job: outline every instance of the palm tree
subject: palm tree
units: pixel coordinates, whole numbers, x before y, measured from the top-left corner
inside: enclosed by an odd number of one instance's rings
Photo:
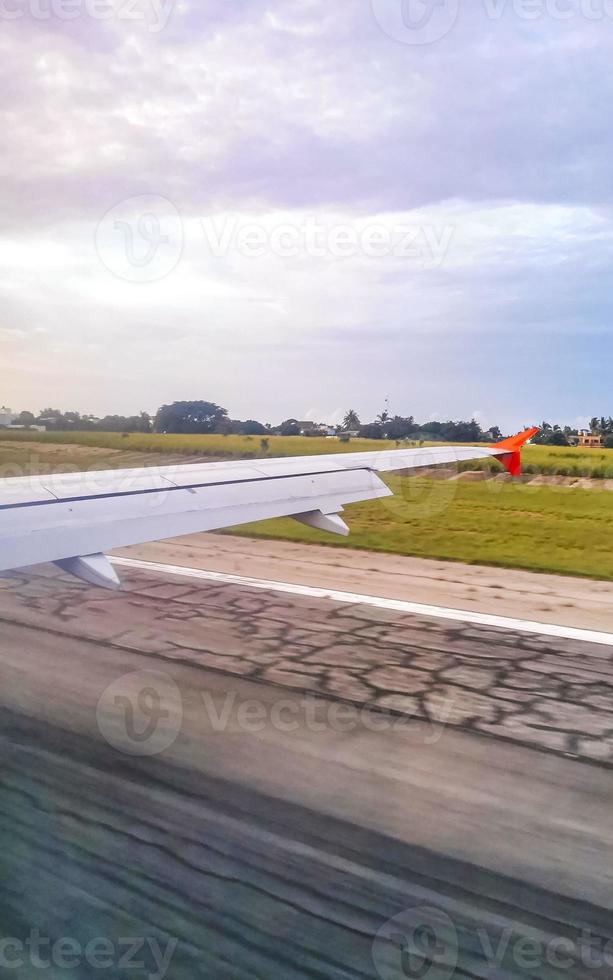
[[[348,431],[355,430],[359,429],[361,424],[360,420],[355,410],[351,409],[346,414],[343,420],[343,429]]]

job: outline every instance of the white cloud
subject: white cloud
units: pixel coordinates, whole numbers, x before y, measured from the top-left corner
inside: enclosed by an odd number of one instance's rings
[[[69,23],[4,22],[0,42],[0,76],[4,95],[0,122],[10,138],[0,163],[0,359],[12,403],[61,402],[96,411],[153,406],[186,388],[217,397],[235,413],[285,412],[288,398],[338,411],[354,389],[378,405],[383,387],[414,413],[468,414],[466,399],[496,411],[505,384],[492,379],[492,360],[537,375],[538,359],[562,379],[563,397],[539,382],[530,385],[536,412],[540,399],[581,414],[584,399],[608,390],[608,378],[575,387],[584,338],[596,337],[599,369],[607,340],[613,228],[610,211],[611,138],[602,126],[602,106],[611,101],[610,32],[585,20],[569,27],[542,19],[533,27],[508,15],[496,22],[466,8],[448,39],[418,49],[391,41],[377,26],[367,4],[248,0],[240,7],[211,1],[178,4],[162,32],[137,22],[80,20]],[[183,218],[184,250],[159,280],[136,283],[112,275],[95,254],[95,228],[111,208],[141,195],[168,197]],[[341,226],[361,234],[371,224],[388,230],[407,225],[423,230],[417,255],[331,255],[330,234]],[[234,245],[219,257],[207,246],[201,219],[228,217],[263,228],[268,245],[257,259]],[[316,255],[302,242],[292,258],[276,255],[270,239],[280,227],[298,228],[312,219],[328,230],[326,254]],[[436,262],[425,263],[426,229],[445,245]],[[525,337],[543,348],[526,362]],[[564,349],[552,348],[552,335],[565,337]],[[518,398],[509,380],[505,395]]]

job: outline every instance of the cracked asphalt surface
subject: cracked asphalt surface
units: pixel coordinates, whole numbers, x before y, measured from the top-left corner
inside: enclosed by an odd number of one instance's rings
[[[330,600],[276,594],[235,586],[175,579],[171,582],[158,575],[132,570],[124,576],[124,591],[115,594],[93,589],[59,573],[17,575],[0,581],[0,620],[99,641],[115,648],[145,652],[167,660],[180,661],[290,689],[307,692],[505,740],[607,765],[613,764],[613,651],[610,647],[416,617],[368,607],[340,605]]]

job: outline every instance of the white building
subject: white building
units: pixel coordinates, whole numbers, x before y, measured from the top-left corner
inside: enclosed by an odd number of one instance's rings
[[[7,427],[12,426],[18,416],[17,414],[12,412],[12,410],[4,406],[0,406],[0,427]]]
[[[15,420],[20,416],[5,406],[0,406],[0,429],[10,428],[14,430],[28,429],[32,431],[45,432],[47,427],[43,425],[34,425],[28,426],[15,424]]]

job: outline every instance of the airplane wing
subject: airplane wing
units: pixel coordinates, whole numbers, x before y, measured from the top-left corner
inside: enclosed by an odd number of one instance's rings
[[[116,589],[120,583],[105,553],[111,549],[282,516],[292,517],[305,524],[334,533],[349,534],[349,529],[340,516],[345,505],[392,494],[377,473],[488,458],[499,459],[513,476],[520,473],[520,447],[539,430],[531,429],[493,446],[447,446],[285,458],[277,458],[29,477],[0,480],[0,572],[50,561],[93,584]]]

